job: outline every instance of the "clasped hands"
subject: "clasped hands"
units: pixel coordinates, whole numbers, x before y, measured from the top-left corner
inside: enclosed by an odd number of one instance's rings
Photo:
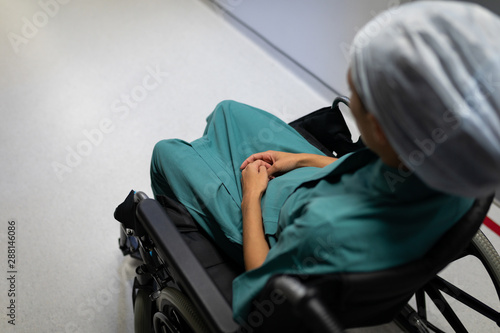
[[[240,167],[242,174],[241,180],[242,184],[243,196],[241,205],[243,224],[242,223],[243,249],[243,253],[246,271],[260,267],[265,260],[269,251],[269,245],[266,240],[264,227],[262,221],[261,198],[267,187],[269,179],[273,178],[296,167],[297,161],[299,156],[296,154],[274,151],[267,151],[251,155],[245,160]]]
[[[254,154],[250,156],[244,161],[240,167],[242,171],[242,179],[243,195],[248,194],[253,194],[261,196],[265,191],[270,180],[289,171],[293,170],[301,166],[300,163],[302,154],[298,154],[275,151],[267,151]]]
[[[247,194],[254,194],[260,196],[264,193],[270,180],[285,173],[301,167],[323,167],[337,160],[336,158],[313,154],[299,153],[291,153],[269,150],[271,151],[262,152],[251,155],[244,161],[240,167],[242,171],[242,177],[243,197]]]
[[[307,166],[322,167],[331,163],[337,159],[321,155],[309,154],[299,153],[299,154],[274,151],[267,151],[251,155],[245,160],[240,167],[242,174],[241,178],[243,195],[241,206],[243,221],[243,251],[246,270],[254,269],[260,267],[263,263],[269,251],[269,246],[265,237],[265,233],[262,223],[262,213],[260,203],[262,196],[266,190],[269,180],[297,168]]]

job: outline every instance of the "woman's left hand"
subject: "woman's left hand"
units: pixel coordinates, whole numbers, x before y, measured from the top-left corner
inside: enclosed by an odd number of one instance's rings
[[[251,163],[249,163],[242,171],[241,183],[242,182],[243,197],[256,197],[260,198],[267,188],[268,182],[268,178],[267,169],[270,165],[261,160],[257,160]]]

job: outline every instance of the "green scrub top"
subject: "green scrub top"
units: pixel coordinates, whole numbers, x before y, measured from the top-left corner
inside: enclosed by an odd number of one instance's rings
[[[235,320],[245,322],[251,308],[251,302],[272,275],[284,273],[297,274],[316,274],[349,271],[371,271],[392,267],[418,258],[472,206],[473,200],[440,193],[430,188],[409,172],[388,167],[370,150],[364,149],[348,155],[323,168],[301,168],[287,173],[270,181],[262,200],[263,221],[267,238],[271,247],[264,263],[261,267],[244,273],[233,281],[233,311]],[[251,154],[267,150],[273,150],[322,154],[291,127],[270,114],[250,106],[231,101],[223,101],[207,119],[207,126],[203,137],[190,143],[179,140],[164,140],[155,145],[151,167],[152,188],[155,195],[168,195],[177,199],[187,208],[193,217],[226,253],[242,264],[241,172],[238,167]]]

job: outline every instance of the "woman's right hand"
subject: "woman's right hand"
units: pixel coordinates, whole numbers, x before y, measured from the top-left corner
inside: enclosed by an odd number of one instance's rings
[[[265,152],[257,153],[250,156],[243,162],[240,168],[242,171],[249,164],[257,160],[260,160],[268,164],[267,172],[270,179],[295,169],[301,167],[300,162],[302,158],[302,154],[289,153],[285,152],[275,151],[267,151]]]

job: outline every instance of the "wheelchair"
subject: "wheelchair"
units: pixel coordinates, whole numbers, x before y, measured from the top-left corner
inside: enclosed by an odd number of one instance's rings
[[[231,305],[231,284],[233,279],[242,273],[242,269],[226,256],[197,225],[181,204],[167,197],[148,198],[146,193],[131,191],[125,200],[115,211],[115,219],[121,223],[119,245],[123,253],[139,260],[132,290],[135,332],[334,332],[341,332],[345,329],[380,325],[393,321],[405,332],[444,332],[431,319],[428,301],[432,301],[455,332],[468,332],[448,300],[452,298],[500,326],[500,312],[437,274],[448,265],[459,259],[471,256],[477,258],[484,267],[495,288],[496,296],[500,300],[500,256],[479,228],[495,195],[476,199],[472,208],[426,253],[418,260],[396,267],[374,272],[307,275],[274,275],[253,302],[252,310],[245,321],[237,322],[233,320]],[[341,110],[350,104],[346,97],[338,97],[332,105],[309,114],[289,124],[312,144],[328,155],[338,157],[363,147],[362,141],[353,142]]]

